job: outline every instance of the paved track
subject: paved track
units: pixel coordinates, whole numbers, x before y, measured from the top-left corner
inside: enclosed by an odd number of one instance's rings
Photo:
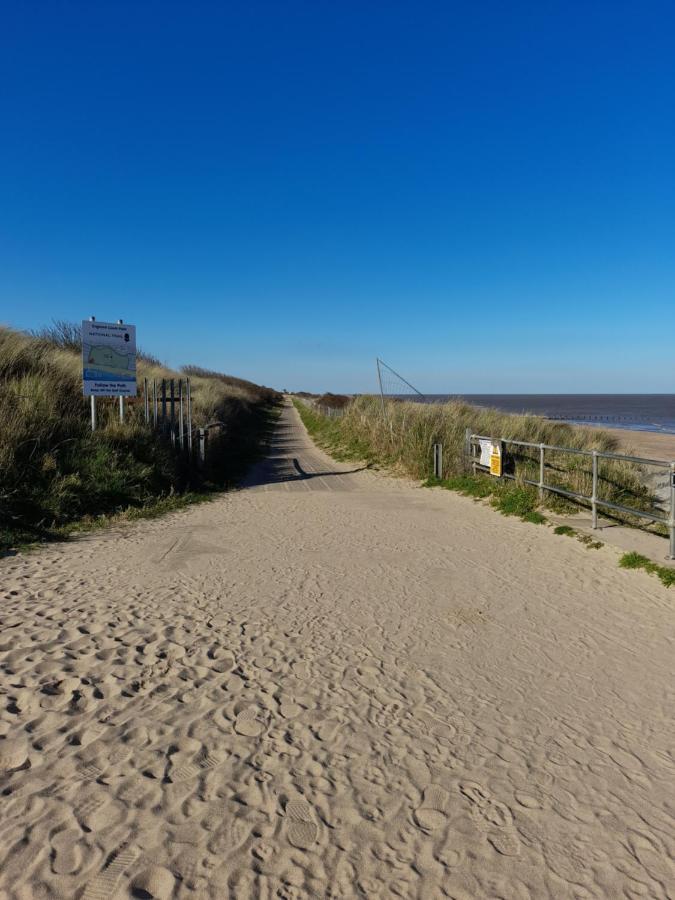
[[[374,486],[374,480],[368,477],[365,466],[343,465],[331,459],[312,442],[291,402],[286,399],[265,459],[255,466],[243,484],[245,488],[263,490],[309,491],[314,490],[352,491]]]

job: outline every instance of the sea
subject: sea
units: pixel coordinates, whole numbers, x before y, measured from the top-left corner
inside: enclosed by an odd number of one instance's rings
[[[597,424],[637,431],[661,432],[675,435],[675,394],[451,394],[425,395],[426,402],[444,402],[451,399],[460,399],[477,406],[494,408],[511,413],[527,413],[576,424]]]

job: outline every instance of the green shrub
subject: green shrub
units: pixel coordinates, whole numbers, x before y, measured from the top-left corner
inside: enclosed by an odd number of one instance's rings
[[[651,574],[655,574],[667,588],[675,584],[675,568],[662,566],[652,561],[646,557],[636,552],[630,552],[623,555],[619,561],[619,565],[623,568],[630,569],[642,569]]]
[[[193,425],[198,426],[221,420],[228,427],[213,435],[206,470],[197,474],[163,437],[145,425],[143,404],[136,399],[127,401],[124,424],[119,422],[117,401],[101,399],[97,402],[99,429],[91,434],[88,402],[82,395],[78,326],[60,322],[32,337],[0,326],[0,549],[19,541],[48,537],[76,520],[114,514],[129,508],[142,510],[195,487],[207,489],[224,486],[240,475],[246,463],[255,455],[265,434],[269,406],[280,398],[275,392],[240,379],[190,367],[193,402]],[[139,355],[139,379],[179,378],[181,374],[162,367],[152,355]]]
[[[554,534],[559,535],[563,535],[571,537],[575,536],[577,533],[575,529],[567,525],[560,525],[554,528]]]

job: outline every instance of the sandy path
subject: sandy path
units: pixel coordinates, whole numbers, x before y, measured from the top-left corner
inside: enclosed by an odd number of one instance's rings
[[[612,549],[591,551],[544,528],[506,519],[464,497],[412,486],[331,462],[308,442],[293,410],[287,409],[270,460],[252,473],[249,488],[170,517],[0,562],[0,732],[9,735],[0,745],[0,897],[46,897],[303,898],[667,898],[675,889],[672,593],[643,573],[620,572]]]

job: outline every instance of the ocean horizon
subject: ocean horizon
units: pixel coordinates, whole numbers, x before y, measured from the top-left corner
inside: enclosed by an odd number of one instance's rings
[[[426,394],[421,402],[446,402],[452,399],[459,399],[480,407],[490,407],[512,413],[531,414],[564,421],[573,424],[599,424],[636,431],[645,431],[675,434],[675,394],[463,394]],[[406,395],[405,399],[417,399]]]

